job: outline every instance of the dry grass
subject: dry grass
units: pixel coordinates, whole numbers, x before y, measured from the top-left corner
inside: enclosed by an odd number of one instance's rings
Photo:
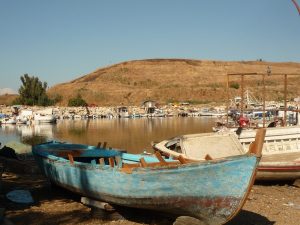
[[[269,65],[274,73],[300,73],[300,63],[279,63],[259,62],[255,61],[251,62],[243,62],[207,61],[195,60],[173,59],[152,59],[148,60],[141,60],[126,62],[97,70],[89,74],[67,83],[56,85],[49,90],[49,94],[58,93],[63,93],[63,100],[61,104],[67,104],[68,99],[75,96],[80,93],[89,104],[108,105],[132,104],[137,105],[148,99],[152,99],[164,104],[173,101],[188,101],[197,103],[206,102],[224,102],[226,98],[225,85],[227,73],[250,72],[265,73]],[[267,78],[267,93],[269,97],[276,98],[271,100],[279,100],[283,98],[281,91],[283,88],[283,80],[281,76],[272,76]],[[260,94],[262,89],[261,76],[256,76],[247,79],[245,83],[252,92],[256,93],[258,98],[261,98]],[[299,78],[291,78],[288,97],[295,97],[299,94],[296,85],[300,83]],[[241,90],[231,89],[231,95],[239,94]]]
[[[279,63],[252,61],[242,61],[238,62],[222,61],[191,60],[183,59],[151,59],[149,60],[140,60],[125,62],[108,67],[102,68],[72,81],[56,85],[49,89],[48,94],[53,97],[58,93],[62,95],[63,99],[60,105],[66,105],[69,99],[76,96],[79,93],[89,104],[93,104],[106,106],[113,105],[138,105],[142,102],[149,99],[155,100],[162,104],[170,102],[188,101],[196,103],[206,102],[222,102],[226,101],[226,74],[242,72],[247,73],[251,72],[264,73],[267,71],[267,67],[270,66],[273,73],[291,74],[292,73],[300,73],[300,63]],[[271,76],[266,78],[267,90],[267,100],[279,100],[283,99],[283,76]],[[246,87],[255,94],[257,98],[261,98],[262,89],[261,76],[255,76],[251,78],[247,77],[245,83]],[[289,77],[289,87],[288,98],[294,98],[300,94],[297,87],[300,83],[300,77]],[[240,94],[240,89],[234,89],[230,88],[231,96]],[[237,78],[234,82],[241,82]]]
[[[4,95],[0,95],[0,105],[11,105],[13,101],[14,100],[19,96],[17,95],[12,95],[6,94]]]

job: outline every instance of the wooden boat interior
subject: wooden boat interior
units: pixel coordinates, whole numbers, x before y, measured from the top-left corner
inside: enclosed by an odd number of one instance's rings
[[[45,149],[47,156],[53,159],[62,159],[67,160],[73,165],[77,163],[81,164],[97,166],[122,168],[121,169],[126,172],[131,172],[133,168],[144,167],[172,167],[187,163],[194,162],[193,160],[185,159],[182,155],[176,159],[167,159],[164,157],[157,151],[153,155],[139,154],[131,154],[124,151],[119,151],[114,149],[102,147],[96,146],[98,147],[86,148],[85,146],[73,144],[69,145],[63,145],[62,144],[63,148],[57,147],[50,148]]]
[[[134,168],[141,168],[168,167],[177,167],[180,165],[195,162],[199,162],[199,160],[188,159],[181,155],[176,157],[172,157],[172,159],[162,156],[159,151],[155,151],[154,155],[138,154],[131,154],[124,151],[119,151],[111,148],[107,149],[106,145],[102,147],[98,145],[97,147],[93,146],[89,146],[77,144],[61,144],[57,143],[53,146],[50,144],[46,144],[43,150],[42,154],[46,154],[49,159],[56,160],[67,160],[73,165],[84,165],[99,166],[105,168],[113,168],[115,167],[121,169],[122,171],[130,173]],[[261,134],[255,137],[262,140],[256,140],[250,148],[249,152],[260,156],[260,152],[259,151],[262,147],[263,140],[265,133],[264,129],[264,133],[260,132]],[[218,160],[224,160],[221,158],[216,159],[207,154],[203,161]]]

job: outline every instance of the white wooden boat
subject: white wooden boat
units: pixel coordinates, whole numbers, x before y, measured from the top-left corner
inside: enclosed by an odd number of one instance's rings
[[[130,117],[127,107],[120,107],[117,109],[118,113],[118,117],[121,118],[130,118]]]
[[[267,128],[265,140],[263,148],[263,156],[258,169],[259,170],[259,174],[258,178],[265,179],[278,179],[282,180],[291,179],[300,179],[300,126],[289,126],[287,127],[279,127]],[[254,141],[255,129],[244,129],[238,136],[240,141],[243,146],[244,151],[249,147],[250,143]]]
[[[201,116],[206,116],[215,117],[219,117],[227,115],[226,112],[222,111],[216,110],[202,109],[199,113],[198,115]]]
[[[34,119],[35,123],[55,123],[56,121],[56,119],[54,115],[51,115],[39,114],[38,113],[34,115]]]
[[[159,151],[165,155],[177,158],[181,155],[194,160],[203,160],[207,158],[222,158],[231,155],[237,155],[247,151],[250,145],[255,139],[256,130],[243,130],[239,136],[232,132],[212,133],[195,134],[179,136],[153,145],[154,149]],[[265,140],[262,153],[262,158],[258,167],[258,173],[256,179],[263,180],[291,180],[300,178],[300,127],[283,127],[279,128],[267,128]],[[210,155],[206,155],[208,151]]]
[[[16,118],[12,117],[5,117],[7,118],[2,118],[1,120],[1,124],[16,124],[17,120],[16,122]]]
[[[39,111],[38,111],[34,113],[34,122],[37,123],[54,123],[56,122],[56,118],[53,114],[53,109],[47,109]]]

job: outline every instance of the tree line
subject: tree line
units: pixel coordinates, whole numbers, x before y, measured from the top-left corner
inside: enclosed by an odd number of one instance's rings
[[[27,75],[29,74],[24,74],[24,75],[20,77],[22,83],[18,91],[19,95],[13,102],[13,104],[27,105],[31,106],[35,105],[40,106],[49,106],[54,105],[62,100],[62,96],[57,94],[54,98],[50,98],[47,94],[46,92],[48,87],[47,82],[44,82],[40,81],[38,77],[32,76]],[[76,97],[69,99],[68,104],[68,106],[87,106],[87,104],[80,94],[79,93]]]

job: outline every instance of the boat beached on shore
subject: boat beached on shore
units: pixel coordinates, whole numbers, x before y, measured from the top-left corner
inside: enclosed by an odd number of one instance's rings
[[[152,146],[165,155],[174,157],[183,156],[195,160],[202,160],[207,153],[213,158],[227,157],[233,155],[242,154],[246,152],[250,145],[255,140],[255,136],[257,129],[240,130],[239,136],[234,132],[226,131],[215,133],[204,133],[179,136],[171,139],[162,141]],[[300,178],[300,127],[284,127],[266,128],[266,134],[262,152],[262,158],[259,164],[258,169],[257,180],[292,180]]]
[[[260,159],[264,133],[260,132],[255,144],[251,147],[248,153],[217,159],[194,162],[181,157],[177,160],[167,160],[157,153],[156,157],[145,155],[136,155],[123,152],[112,149],[108,149],[92,146],[51,142],[33,146],[33,154],[41,169],[51,182],[86,197],[116,205],[160,211],[180,216],[185,215],[197,218],[209,225],[223,224],[230,220],[239,212],[246,200],[255,179],[257,165]]]

